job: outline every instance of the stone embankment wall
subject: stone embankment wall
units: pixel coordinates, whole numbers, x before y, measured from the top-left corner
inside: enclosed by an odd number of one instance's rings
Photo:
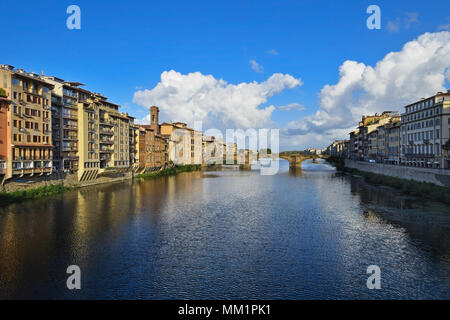
[[[59,185],[61,184],[68,187],[75,186],[81,187],[99,184],[118,182],[130,179],[134,176],[131,172],[114,173],[112,172],[99,177],[94,180],[79,183],[78,181],[77,174],[56,173],[49,176],[46,175],[30,177],[24,177],[5,181],[4,185],[0,187],[0,192],[11,192],[32,189],[52,185]]]
[[[345,160],[346,167],[353,168],[363,171],[395,177],[409,180],[413,180],[421,182],[427,182],[442,186],[450,187],[450,170],[442,169],[435,169],[403,166],[383,164],[349,160]]]

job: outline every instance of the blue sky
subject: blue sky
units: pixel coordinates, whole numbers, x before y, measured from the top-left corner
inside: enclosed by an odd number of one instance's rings
[[[26,2],[3,0],[0,26],[6,44],[0,52],[0,62],[39,73],[44,69],[46,74],[85,83],[88,89],[102,93],[123,106],[122,110],[142,119],[147,113],[146,108],[133,103],[133,94],[140,89],[152,89],[159,83],[162,72],[172,70],[185,74],[197,71],[232,84],[256,81],[263,82],[275,73],[289,74],[295,78],[301,78],[303,85],[283,91],[262,104],[260,108],[297,103],[302,104],[306,110],[296,111],[274,110],[270,119],[282,128],[292,121],[315,113],[318,108],[318,96],[324,85],[337,83],[339,79],[338,69],[347,59],[373,66],[389,52],[401,50],[404,44],[427,32],[436,32],[450,23],[450,1],[434,0],[432,4],[425,1],[215,1],[51,1],[43,0]],[[67,30],[66,25],[66,7],[76,3],[81,9],[81,30]],[[366,9],[371,3],[381,7],[381,30],[369,30],[366,26]],[[250,65],[249,60],[254,60],[263,67],[263,72],[255,72]],[[278,54],[270,54],[269,50],[275,50]]]

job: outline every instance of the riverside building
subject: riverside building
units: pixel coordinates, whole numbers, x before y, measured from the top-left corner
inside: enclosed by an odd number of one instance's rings
[[[409,105],[405,106],[405,111],[402,115],[401,138],[401,163],[408,166],[436,168],[450,168],[449,154],[450,122],[450,89],[446,93],[440,92],[428,98],[424,98]]]
[[[15,177],[32,176],[52,173],[52,144],[51,111],[51,91],[54,87],[45,81],[37,74],[29,73],[22,69],[16,69],[12,66],[6,65],[0,65],[0,86],[7,97],[2,97],[2,114],[0,118],[2,122],[6,121],[6,127],[3,122],[0,138],[2,142],[1,153],[1,166],[4,180]]]

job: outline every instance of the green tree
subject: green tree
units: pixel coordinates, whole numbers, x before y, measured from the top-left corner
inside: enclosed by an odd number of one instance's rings
[[[7,95],[6,91],[2,88],[0,88],[0,97],[5,97],[6,99]]]

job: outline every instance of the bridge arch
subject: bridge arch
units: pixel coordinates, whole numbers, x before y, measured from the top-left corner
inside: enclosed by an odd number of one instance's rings
[[[279,154],[279,158],[284,159],[289,161],[289,166],[292,168],[301,168],[302,164],[305,160],[312,159],[314,160],[320,158],[326,158],[326,156],[318,155],[297,154]]]

